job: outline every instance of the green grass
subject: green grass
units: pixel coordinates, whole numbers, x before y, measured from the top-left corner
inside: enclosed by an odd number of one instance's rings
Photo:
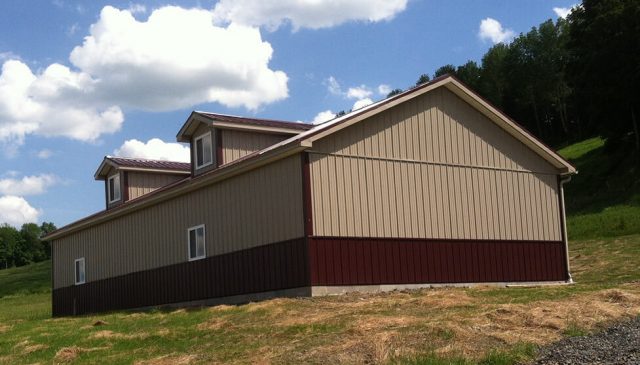
[[[51,260],[30,265],[24,268],[13,268],[0,271],[0,298],[7,296],[35,293],[44,293],[50,291],[51,283],[50,279],[51,265]]]
[[[565,198],[569,239],[582,239],[619,236],[640,233],[640,170],[632,155],[620,149],[614,149],[607,146],[602,138],[593,138],[571,145],[559,150],[560,154],[574,164],[579,171],[565,187]]]

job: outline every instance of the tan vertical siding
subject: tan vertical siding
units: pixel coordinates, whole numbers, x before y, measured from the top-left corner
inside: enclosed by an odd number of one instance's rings
[[[558,205],[557,169],[445,88],[439,88],[315,142],[311,156],[312,195],[314,234],[322,236],[433,238],[456,239],[561,240]]]
[[[132,171],[128,171],[128,196],[129,200],[136,198],[177,181],[185,178],[185,175],[180,175],[164,173],[155,173]]]
[[[303,223],[301,161],[298,154],[282,160],[172,199],[55,240],[54,258],[55,262],[54,280],[56,288],[68,286],[74,283],[73,263],[76,258],[85,257],[87,276],[87,282],[173,264],[188,261],[187,228],[205,223],[206,231],[206,256],[212,256],[304,236]]]
[[[287,135],[263,133],[239,131],[237,130],[221,130],[222,136],[222,147],[223,163],[226,164],[252,153],[258,151],[282,141],[289,137]]]

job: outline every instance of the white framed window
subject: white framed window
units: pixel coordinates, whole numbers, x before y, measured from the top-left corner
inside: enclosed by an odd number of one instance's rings
[[[201,168],[213,164],[213,150],[212,145],[211,132],[209,132],[200,136],[199,136],[194,139],[195,155],[196,168]]]
[[[108,178],[108,195],[109,203],[112,203],[117,201],[121,199],[120,178],[120,174],[118,173]]]
[[[195,226],[188,229],[188,253],[189,261],[201,259],[206,256],[205,249],[205,224],[201,225]]]
[[[86,280],[85,271],[85,260],[83,256],[82,258],[76,259],[74,263],[74,269],[75,285],[85,284],[85,278]]]

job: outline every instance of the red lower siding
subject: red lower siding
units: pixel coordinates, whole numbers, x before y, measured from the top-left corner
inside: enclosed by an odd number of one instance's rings
[[[312,285],[334,286],[353,285],[440,283],[506,282],[556,281],[568,280],[563,242],[521,241],[484,241],[364,238],[312,237],[309,241],[309,254]]]
[[[271,291],[309,286],[308,254],[306,240],[301,238],[207,258],[91,282],[81,285],[55,289],[52,294],[52,311],[54,316],[81,314],[113,310],[145,307],[164,304]]]

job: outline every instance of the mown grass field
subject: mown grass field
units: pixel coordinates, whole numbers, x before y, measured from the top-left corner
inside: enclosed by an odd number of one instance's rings
[[[373,295],[355,294],[334,297],[295,299],[279,299],[238,306],[135,312],[119,312],[70,318],[50,318],[49,262],[0,271],[0,364],[65,363],[166,364],[217,363],[313,363],[448,364],[512,364],[532,359],[538,347],[566,336],[582,335],[615,321],[640,315],[640,230],[631,219],[638,216],[637,195],[627,191],[625,199],[611,197],[616,193],[605,189],[593,194],[584,190],[590,185],[580,180],[590,177],[602,147],[601,141],[589,140],[561,151],[577,164],[581,172],[567,188],[567,200],[571,202],[568,223],[571,237],[570,254],[575,285],[526,288],[459,288],[397,292]],[[625,228],[611,232],[608,228],[622,219]],[[600,195],[609,194],[609,205]]]

